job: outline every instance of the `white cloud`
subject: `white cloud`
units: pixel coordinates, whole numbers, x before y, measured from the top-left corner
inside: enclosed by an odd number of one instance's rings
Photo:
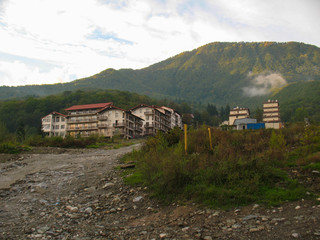
[[[317,25],[320,19],[318,12],[320,2],[311,0],[300,1],[296,0],[270,1],[264,1],[246,0],[242,1],[232,0],[227,1],[219,0],[212,1],[206,0],[193,1],[181,0],[164,1],[160,0],[124,0],[120,1],[88,0],[84,1],[68,0],[31,0],[27,1],[15,0],[7,0],[2,3],[0,14],[0,34],[1,38],[0,51],[8,54],[35,59],[53,64],[52,71],[46,71],[46,82],[55,82],[59,78],[63,78],[64,82],[73,80],[71,76],[83,77],[92,75],[107,68],[141,68],[165,59],[186,50],[190,50],[213,41],[302,41],[320,46],[319,34]],[[34,82],[34,78],[39,80],[38,84],[45,83],[42,78],[35,78],[37,70],[26,62],[20,62],[29,70],[24,72],[27,76],[21,75],[3,74],[12,79],[11,83],[18,85]],[[43,74],[43,69],[38,66],[39,75]],[[4,85],[4,80],[0,75],[0,85]],[[12,60],[11,66],[20,66]]]
[[[1,85],[10,86],[24,85],[28,84],[29,85],[42,83],[45,84],[60,83],[64,82],[64,79],[69,79],[72,74],[70,73],[68,68],[61,68],[55,67],[47,72],[41,72],[39,68],[30,66],[18,61],[10,62],[0,61],[0,67]]]
[[[242,88],[244,95],[251,97],[257,96],[261,96],[269,94],[273,91],[287,85],[287,82],[280,73],[276,73],[268,72],[255,75],[250,72],[248,75],[249,78],[251,78],[251,86]]]

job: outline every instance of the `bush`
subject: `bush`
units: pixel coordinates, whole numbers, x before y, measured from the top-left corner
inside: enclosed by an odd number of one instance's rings
[[[18,144],[10,142],[6,142],[8,143],[1,143],[0,146],[0,153],[10,154],[14,154],[21,153],[23,151],[29,150],[29,148],[25,146]]]
[[[198,130],[190,129],[188,133],[188,149],[186,154],[184,150],[184,142],[181,131],[176,130],[167,134],[160,133],[156,136],[148,139],[140,151],[125,156],[126,161],[134,161],[137,167],[134,173],[135,181],[147,186],[153,194],[161,199],[168,201],[178,198],[178,200],[196,200],[211,206],[227,207],[255,202],[262,202],[268,204],[277,204],[282,201],[296,199],[303,196],[306,191],[298,183],[293,184],[286,172],[280,168],[288,166],[288,156],[292,157],[292,152],[298,152],[300,156],[306,156],[299,146],[302,139],[309,144],[319,143],[317,136],[304,133],[304,128],[294,127],[291,132],[290,129],[280,130],[236,131],[222,131],[218,129],[213,129],[213,151],[211,150],[208,135],[208,128],[204,125]],[[318,159],[318,155],[308,158],[311,160]],[[316,147],[310,150],[315,151]]]

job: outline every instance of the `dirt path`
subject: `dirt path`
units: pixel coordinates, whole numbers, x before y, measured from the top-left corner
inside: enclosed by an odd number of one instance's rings
[[[220,211],[203,208],[191,203],[184,206],[175,204],[168,206],[162,206],[157,202],[147,197],[145,191],[125,185],[116,167],[120,156],[132,150],[135,146],[112,150],[53,150],[49,153],[33,154],[22,154],[7,162],[0,164],[0,239],[75,239],[79,240],[94,239],[244,239],[320,239],[320,202],[302,201],[288,203],[276,208],[267,208],[257,205],[236,208],[229,211]]]

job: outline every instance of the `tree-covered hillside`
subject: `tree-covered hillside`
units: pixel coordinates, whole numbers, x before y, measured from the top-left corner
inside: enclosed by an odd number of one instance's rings
[[[257,106],[276,91],[290,83],[299,81],[320,80],[320,47],[295,42],[281,43],[270,42],[250,43],[241,42],[237,43],[226,43],[215,42],[206,45],[192,51],[182,53],[178,55],[140,70],[124,69],[118,70],[108,69],[91,77],[77,80],[70,83],[50,85],[15,87],[0,87],[0,98],[5,99],[15,97],[56,94],[67,90],[82,89],[116,89],[140,93],[159,98],[182,99],[193,102],[212,103],[219,105],[244,105],[250,107]]]
[[[280,112],[282,121],[289,122],[287,121],[295,122],[304,121],[304,118],[308,118],[311,122],[312,121],[320,122],[320,81],[311,81],[307,82],[299,82],[291,84],[284,88],[272,97],[274,99],[278,99],[280,102]]]

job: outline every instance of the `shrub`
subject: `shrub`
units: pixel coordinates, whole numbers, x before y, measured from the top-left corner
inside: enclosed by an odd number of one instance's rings
[[[192,129],[188,130],[188,149],[186,154],[184,150],[184,142],[181,131],[177,131],[166,134],[160,133],[156,136],[148,139],[140,150],[125,157],[127,161],[134,161],[137,166],[131,178],[140,183],[147,186],[153,194],[161,199],[169,201],[173,199],[184,200],[192,199],[212,206],[227,207],[255,202],[262,202],[268,204],[277,204],[282,201],[296,199],[303,196],[306,191],[297,182],[293,182],[281,168],[285,166],[288,157],[287,150],[300,151],[297,142],[301,141],[304,129],[296,126],[291,133],[290,129],[285,130],[223,131],[214,128],[212,132],[214,151],[211,150],[208,135],[208,128],[204,125],[198,130]],[[309,135],[305,137],[311,143],[318,142],[317,136]],[[318,159],[317,155],[309,159]]]

